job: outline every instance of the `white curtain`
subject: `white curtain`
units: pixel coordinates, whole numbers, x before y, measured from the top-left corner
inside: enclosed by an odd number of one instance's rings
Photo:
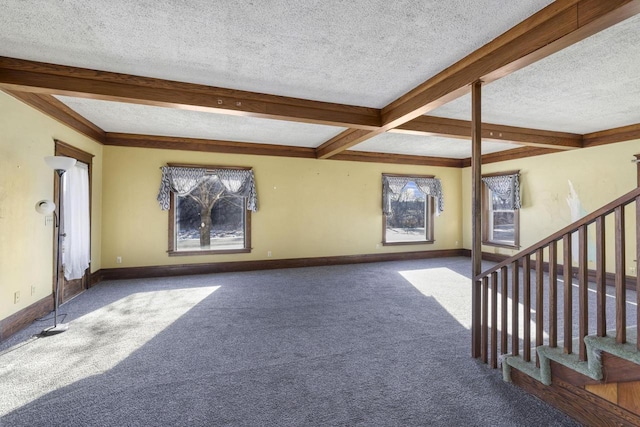
[[[63,257],[64,275],[67,280],[81,279],[89,265],[90,259],[90,245],[89,188],[88,165],[77,161],[76,165],[67,171],[63,176],[63,219],[65,232]]]

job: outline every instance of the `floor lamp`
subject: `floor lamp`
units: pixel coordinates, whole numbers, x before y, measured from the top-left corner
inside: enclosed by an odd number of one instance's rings
[[[58,178],[58,184],[57,205],[59,208],[59,216],[55,216],[55,210],[56,204],[50,201],[45,200],[39,201],[36,205],[36,210],[41,213],[48,214],[53,213],[54,215],[57,240],[57,251],[55,263],[54,306],[54,326],[42,330],[41,336],[47,336],[62,333],[68,329],[68,324],[58,323],[58,315],[59,297],[60,281],[59,272],[62,248],[62,236],[60,226],[63,213],[63,205],[62,207],[63,194],[62,177],[66,171],[75,165],[76,159],[60,156],[49,156],[44,158],[46,164],[50,167],[55,170]]]

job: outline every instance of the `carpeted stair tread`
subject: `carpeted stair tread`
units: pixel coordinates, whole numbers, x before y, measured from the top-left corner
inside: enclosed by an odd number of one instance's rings
[[[587,361],[580,361],[577,351],[579,344],[579,337],[573,340],[574,353],[566,354],[561,346],[553,348],[546,345],[540,346],[533,350],[538,355],[540,368],[536,366],[535,358],[533,354],[530,362],[526,362],[522,356],[504,355],[502,358],[503,378],[507,383],[511,381],[510,371],[513,367],[546,385],[552,384],[550,361],[552,360],[594,380],[603,380],[601,355],[603,351],[636,364],[640,365],[640,353],[636,348],[637,326],[627,327],[627,342],[623,344],[616,343],[615,330],[607,332],[606,337],[599,337],[595,335],[590,335],[585,338]]]

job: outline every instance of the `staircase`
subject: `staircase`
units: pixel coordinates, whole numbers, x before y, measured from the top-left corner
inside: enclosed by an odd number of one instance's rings
[[[472,328],[475,338],[472,351],[493,368],[502,367],[504,379],[510,381],[547,401],[587,425],[640,425],[640,354],[638,296],[634,289],[640,289],[638,277],[626,277],[627,257],[640,253],[640,190],[639,187],[567,227],[476,276],[473,283],[477,304]],[[608,267],[615,273],[607,273],[607,250],[612,251]]]

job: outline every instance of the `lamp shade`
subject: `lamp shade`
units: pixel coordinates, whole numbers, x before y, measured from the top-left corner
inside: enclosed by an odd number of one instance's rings
[[[60,156],[48,156],[44,158],[46,164],[50,167],[55,170],[60,170],[65,171],[73,167],[76,163],[76,159],[68,157]]]
[[[38,213],[46,215],[51,213],[54,212],[54,211],[56,207],[55,203],[49,200],[41,200],[36,203],[35,208]]]

